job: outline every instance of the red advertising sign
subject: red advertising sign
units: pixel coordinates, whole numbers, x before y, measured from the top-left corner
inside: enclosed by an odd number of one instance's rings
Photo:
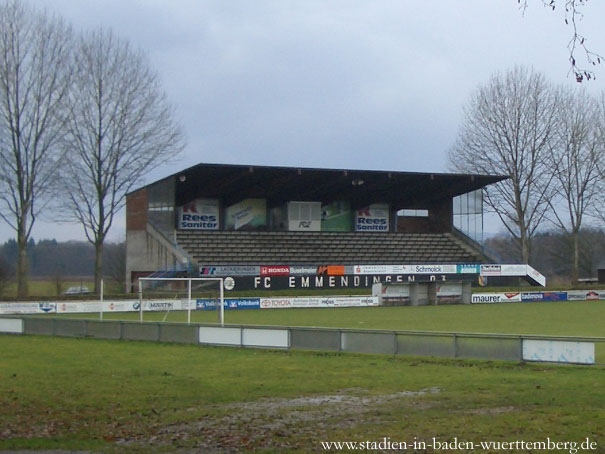
[[[290,276],[290,266],[260,266],[260,276]]]

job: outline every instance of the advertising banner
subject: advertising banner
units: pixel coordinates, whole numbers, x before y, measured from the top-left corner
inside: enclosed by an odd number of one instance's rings
[[[227,207],[225,211],[225,222],[227,230],[254,230],[267,225],[267,215],[266,200],[262,199],[246,199],[238,203]]]
[[[373,204],[363,209],[355,211],[355,231],[362,232],[387,232],[390,230],[389,225],[389,204]]]
[[[354,265],[354,274],[359,275],[387,274],[403,274],[410,273],[411,267],[404,265]]]
[[[480,275],[484,276],[501,276],[501,265],[481,265]],[[525,274],[525,270],[523,274],[524,276]]]
[[[590,291],[586,292],[586,300],[594,300],[605,299],[605,291],[601,290],[597,291]]]
[[[127,312],[133,310],[133,302],[126,300],[118,300],[114,301],[103,301],[103,312]]]
[[[521,264],[501,264],[500,267],[500,276],[525,276],[527,273],[527,265]]]
[[[359,307],[378,306],[378,298],[374,297],[329,297],[323,298],[285,297],[283,298],[261,298],[260,305],[261,309],[282,308],[312,308],[345,307]]]
[[[463,288],[461,283],[444,283],[446,284],[441,284],[437,286],[436,291],[436,297],[458,297],[462,295]]]
[[[290,276],[290,266],[260,266],[260,276]]]
[[[542,301],[544,300],[544,293],[540,292],[523,292],[525,293],[521,293],[521,301],[523,302],[527,302],[527,301],[531,302]]]
[[[571,301],[573,300],[577,301],[592,300],[605,299],[605,290],[579,290],[577,291],[570,291],[566,292],[567,294],[567,299]]]
[[[0,303],[0,314],[31,314],[52,313],[56,313],[56,303],[42,302],[17,302],[13,303]]]
[[[337,201],[321,206],[321,231],[345,232],[349,232],[353,230],[353,215],[349,201]]]
[[[231,276],[255,276],[260,274],[260,266],[209,266],[205,265],[200,267],[199,273],[201,277],[208,276],[224,277]]]
[[[321,231],[321,202],[302,202],[294,201],[292,202],[288,202],[287,208],[288,214],[288,229],[291,231]]]
[[[551,302],[556,301],[567,301],[567,292],[542,292],[543,297],[543,301]]]
[[[234,284],[229,290],[272,290],[295,289],[336,289],[359,288],[371,288],[373,284],[380,283],[438,282],[445,282],[451,280],[471,281],[475,279],[474,275],[456,275],[452,276],[444,274],[400,275],[329,275],[267,276],[233,276]]]
[[[542,286],[546,286],[546,280],[545,276],[544,276],[528,264],[526,267],[526,272],[528,277],[529,277],[538,284]]]
[[[477,293],[472,295],[471,302],[474,303],[494,303],[517,302],[521,302],[521,293]]]
[[[481,270],[481,266],[477,264],[458,264],[457,266],[456,264],[457,272],[457,273],[462,274],[480,274]]]
[[[290,266],[290,275],[314,275],[319,274],[318,271],[318,267],[314,266]]]
[[[177,225],[180,230],[219,230],[219,201],[212,199],[197,199],[187,204],[178,208],[178,220]]]
[[[457,265],[407,265],[406,270],[411,274],[457,274]]]
[[[254,309],[260,309],[260,299],[258,298],[239,299],[233,298],[229,298],[224,300],[224,309],[229,310]],[[196,310],[216,310],[219,303],[219,299],[196,299]]]
[[[94,302],[89,302],[85,303],[81,302],[68,302],[58,303],[56,309],[56,313],[79,313],[100,312],[102,307],[101,302],[98,301]]]

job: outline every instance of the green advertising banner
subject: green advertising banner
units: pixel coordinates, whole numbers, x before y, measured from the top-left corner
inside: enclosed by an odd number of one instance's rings
[[[346,201],[335,201],[321,207],[322,212],[321,231],[345,232],[349,232],[353,230],[353,214],[351,210],[350,202]]]
[[[266,200],[262,199],[246,199],[236,204],[226,208],[225,216],[226,230],[254,230],[267,225],[267,219]]]

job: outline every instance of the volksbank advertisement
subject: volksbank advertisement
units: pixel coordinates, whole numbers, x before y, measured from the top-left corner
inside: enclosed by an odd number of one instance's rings
[[[183,230],[219,230],[219,204],[218,200],[210,199],[197,199],[178,208],[178,229]]]

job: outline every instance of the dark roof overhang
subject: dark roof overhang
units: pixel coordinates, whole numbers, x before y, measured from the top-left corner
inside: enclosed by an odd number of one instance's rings
[[[241,165],[207,164],[198,164],[174,174],[148,186],[152,186],[173,178],[175,186],[175,204],[179,206],[197,198],[212,198],[221,199],[224,205],[229,205],[247,198],[259,198],[266,199],[269,206],[277,206],[288,201],[323,201],[350,200],[353,209],[366,206],[375,202],[390,203],[393,209],[412,208],[427,208],[446,199],[482,188],[487,185],[504,180],[505,176],[364,170],[330,169]]]

